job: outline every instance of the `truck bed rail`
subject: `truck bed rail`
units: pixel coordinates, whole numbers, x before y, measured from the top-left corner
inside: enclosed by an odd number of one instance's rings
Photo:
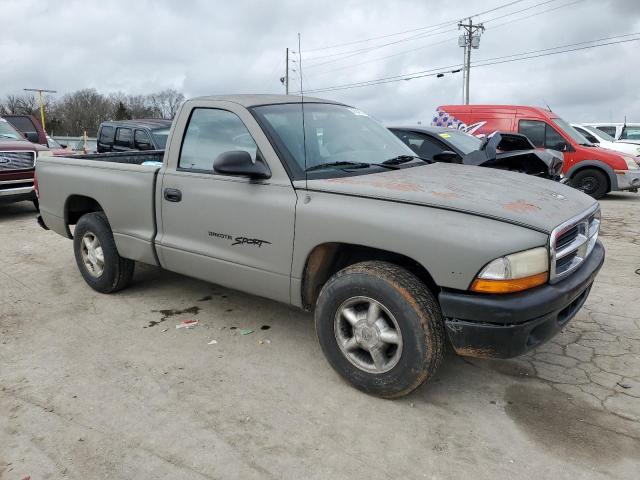
[[[163,162],[164,150],[153,150],[151,151],[142,151],[120,152],[85,154],[77,154],[71,155],[67,158],[90,160],[109,162],[117,163],[134,164],[140,165],[145,162]]]

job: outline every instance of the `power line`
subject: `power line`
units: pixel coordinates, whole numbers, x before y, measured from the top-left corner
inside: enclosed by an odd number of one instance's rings
[[[623,38],[635,35],[640,35],[640,32],[635,33],[571,44],[534,51],[526,52],[476,61],[472,66],[474,68],[506,63],[530,59],[595,48],[605,46],[640,41],[640,37],[631,39],[620,40],[572,48],[565,48],[572,46],[580,45],[618,38]],[[403,81],[449,73],[458,73],[455,71],[447,71],[453,67],[462,67],[458,64],[453,66],[435,68],[407,74],[351,83],[316,89],[306,93],[311,93],[332,91]],[[521,58],[510,58],[519,56]],[[565,50],[557,50],[563,48]]]
[[[322,76],[326,74],[349,69],[359,66],[404,55],[427,48],[447,43],[453,40],[458,40],[457,36],[443,40],[393,54],[368,60],[361,62],[323,71],[315,74],[314,77]],[[570,6],[585,0],[575,0],[569,3],[540,11],[523,17],[518,18],[492,26],[492,30],[512,23],[520,21],[546,13]],[[538,6],[551,2],[544,2],[533,6]],[[519,13],[525,10],[519,10],[521,11],[511,13],[514,14]]]
[[[450,24],[450,22],[443,22],[423,29],[432,28],[431,31],[421,33],[408,37],[396,40],[395,41],[363,48],[335,53],[309,59],[309,61],[319,60],[327,58],[333,59],[317,63],[312,63],[306,67],[310,69],[356,56],[365,53],[392,45],[421,38],[424,38],[450,32],[457,31],[457,29],[452,29],[436,32],[441,28]],[[523,12],[559,0],[545,0],[523,9],[500,16],[489,20],[490,21]],[[501,9],[519,2],[510,2],[510,3],[499,6],[492,9],[469,16],[464,18],[470,19],[479,16]],[[576,0],[575,2],[564,5],[557,8],[561,8],[584,0]],[[341,57],[339,58],[331,58],[333,57]]]
[[[399,56],[403,55],[427,48],[447,43],[455,40],[457,41],[458,37],[450,37],[450,38],[440,41],[421,46],[416,48],[400,52],[390,55],[382,57],[379,57],[358,63],[348,65],[329,70],[323,71],[315,74],[314,78],[315,77],[338,71],[352,68],[366,64]]]
[[[581,2],[585,0],[574,0],[574,1],[558,6],[544,10],[529,15],[514,19],[501,23],[491,26],[492,31],[497,28],[513,23],[524,20],[546,13],[553,11],[573,5]]]
[[[513,15],[539,7],[548,4],[558,0],[546,0],[520,10],[516,11],[496,17],[487,20],[483,20],[482,23],[486,23],[502,18]]]
[[[608,37],[591,40],[542,49],[518,53],[519,54],[514,54],[478,60],[476,63],[497,60],[519,56],[544,52],[570,47],[620,38],[624,38],[635,35],[640,35],[640,32]],[[409,75],[413,75],[431,72],[438,70],[452,68],[461,64],[455,64],[453,65],[433,68],[416,72],[375,79],[366,82],[375,82],[380,80],[397,79],[403,80]],[[354,85],[357,84],[364,82],[355,82]],[[352,84],[344,84],[348,86]]]
[[[302,54],[306,53],[331,49],[343,46],[345,46],[368,42],[368,41],[391,37],[419,31],[431,29],[437,27],[444,26],[458,22],[460,18],[456,18],[436,24],[398,32],[377,36],[371,37],[364,39],[347,42],[306,50]],[[515,0],[498,6],[483,12],[480,12],[464,18],[472,18],[492,12],[521,2],[526,0]]]
[[[314,68],[323,65],[355,56],[364,53],[400,43],[417,39],[440,35],[449,32],[458,31],[454,28],[452,29],[444,30],[439,32],[433,31],[422,33],[394,41],[369,47],[362,48],[313,58],[308,60],[310,61],[317,60],[339,56],[343,56],[340,58],[312,64],[306,68]]]

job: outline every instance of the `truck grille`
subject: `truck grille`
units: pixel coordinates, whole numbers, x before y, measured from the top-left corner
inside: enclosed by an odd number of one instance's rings
[[[35,151],[18,151],[12,152],[4,151],[0,151],[0,171],[19,170],[25,170],[34,168],[35,160]]]
[[[555,283],[573,272],[581,265],[591,252],[597,240],[600,223],[600,214],[599,205],[596,205],[584,213],[562,224],[553,230],[550,237],[550,253],[551,257],[550,268],[550,282]]]

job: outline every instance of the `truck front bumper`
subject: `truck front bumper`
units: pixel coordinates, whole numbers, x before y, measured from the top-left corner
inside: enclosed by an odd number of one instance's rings
[[[637,191],[640,187],[640,170],[626,170],[624,171],[616,171],[616,176],[617,180],[618,190],[628,190]]]
[[[556,284],[548,284],[528,291],[504,295],[486,295],[444,291],[438,295],[448,336],[455,351],[461,355],[479,357],[508,358],[514,357],[540,345],[559,333],[577,313],[586,300],[596,275],[604,263],[605,253],[603,245],[598,241],[590,255],[580,268],[567,278]]]

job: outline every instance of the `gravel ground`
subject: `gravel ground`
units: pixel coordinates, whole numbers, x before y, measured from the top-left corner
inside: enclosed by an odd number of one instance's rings
[[[37,227],[30,203],[0,206],[0,479],[33,479],[251,479],[256,478],[324,479],[469,478],[638,479],[640,463],[640,195],[616,193],[602,200],[603,216],[602,239],[607,249],[607,260],[583,309],[560,336],[522,358],[505,361],[466,359],[449,354],[435,380],[404,399],[389,402],[365,395],[346,385],[326,364],[315,338],[311,316],[287,306],[146,266],[137,268],[132,287],[111,296],[96,293],[86,286],[76,268],[70,241]],[[199,320],[193,329],[175,329],[182,320]]]

